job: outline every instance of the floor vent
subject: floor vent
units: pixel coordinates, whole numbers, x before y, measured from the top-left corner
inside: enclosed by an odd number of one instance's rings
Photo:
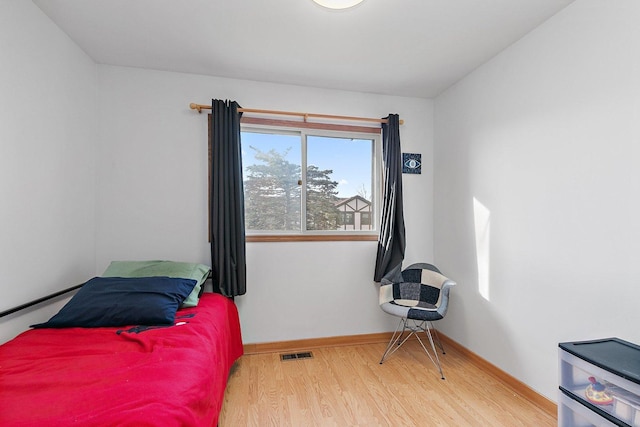
[[[313,356],[312,352],[301,352],[299,353],[295,353],[281,354],[280,357],[281,361],[295,360],[302,359],[306,359],[313,358]]]

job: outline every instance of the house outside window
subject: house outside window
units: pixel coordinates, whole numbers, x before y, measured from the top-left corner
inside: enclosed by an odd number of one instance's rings
[[[312,235],[377,234],[374,208],[379,198],[380,133],[364,133],[310,129],[301,129],[267,126],[243,125],[241,134],[245,208],[245,227],[248,235]]]
[[[340,200],[336,205],[336,207],[341,213],[343,220],[340,225],[343,230],[352,231],[371,230],[371,213],[372,206],[371,202],[358,195],[352,197]]]

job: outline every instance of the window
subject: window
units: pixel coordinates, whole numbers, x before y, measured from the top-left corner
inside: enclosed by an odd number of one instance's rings
[[[245,207],[245,225],[248,235],[321,235],[376,234],[376,218],[371,213],[378,202],[379,182],[377,178],[380,144],[379,132],[372,133],[251,126],[243,125],[241,134]],[[362,215],[365,211],[367,215],[363,222]]]
[[[352,212],[340,212],[339,217],[339,221],[338,225],[341,226],[355,225],[354,213]]]
[[[369,212],[361,212],[360,216],[361,220],[361,225],[366,226],[364,225],[368,226],[372,225],[371,218],[371,213]]]

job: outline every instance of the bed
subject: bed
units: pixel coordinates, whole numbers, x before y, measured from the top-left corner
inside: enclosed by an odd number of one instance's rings
[[[229,372],[243,351],[238,313],[233,301],[221,295],[197,290],[196,301],[186,306],[182,305],[195,289],[194,280],[182,278],[153,277],[163,283],[149,282],[150,278],[97,277],[86,282],[74,297],[53,317],[0,346],[0,426],[217,426]],[[155,290],[164,286],[171,291],[179,288],[178,297],[172,296],[176,309],[166,319],[115,325],[123,320],[113,318],[116,311],[128,310],[138,316],[154,304],[118,293],[115,304],[126,306],[121,310],[108,301],[107,316],[99,313],[102,308],[90,307],[89,314],[109,326],[77,326],[64,324],[65,309],[70,306],[76,314],[87,302],[85,294],[98,291],[100,301],[108,300],[113,296],[99,294],[108,288],[111,293],[120,286],[130,291],[131,283],[147,292],[150,286]],[[132,306],[124,304],[133,298]]]

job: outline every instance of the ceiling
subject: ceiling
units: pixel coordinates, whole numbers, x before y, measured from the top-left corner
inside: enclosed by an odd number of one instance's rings
[[[32,0],[46,14],[97,63],[335,89],[413,97],[433,98],[575,0],[368,0],[350,9],[339,11],[322,8],[310,0]]]

